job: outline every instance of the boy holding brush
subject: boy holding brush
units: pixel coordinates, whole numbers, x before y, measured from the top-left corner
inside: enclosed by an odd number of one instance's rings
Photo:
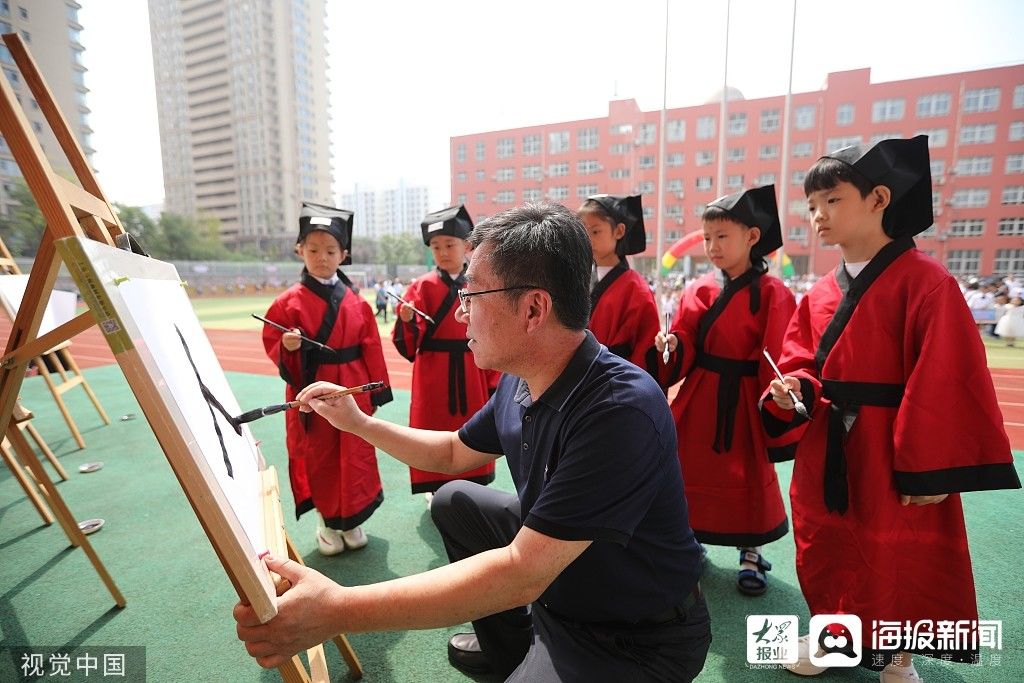
[[[384,381],[385,389],[355,395],[356,402],[365,413],[372,414],[377,407],[393,400],[373,310],[338,267],[349,263],[353,212],[303,201],[296,250],[304,264],[301,281],[282,293],[268,309],[265,318],[292,331],[286,332],[266,324],[263,331],[264,348],[286,382],[286,400],[292,401],[301,390],[314,381],[328,381],[347,386],[363,385],[373,381]],[[312,413],[286,412],[286,440],[289,457],[289,476],[298,516],[315,508],[319,516],[316,544],[324,556],[364,547],[368,540],[361,526],[384,500],[374,447],[356,436],[336,430],[326,420]]]

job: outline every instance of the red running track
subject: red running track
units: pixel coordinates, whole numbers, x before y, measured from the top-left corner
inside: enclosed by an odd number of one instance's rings
[[[224,370],[272,376],[277,376],[277,369],[265,355],[258,334],[253,331],[207,329],[206,333]],[[1012,448],[1016,450],[1024,450],[1024,370],[996,368],[991,371],[1004,421]],[[72,353],[80,367],[85,368],[115,363],[113,356],[97,327],[93,327],[73,339]],[[391,383],[394,388],[407,390],[411,388],[411,364],[397,353],[389,339],[383,339],[383,348]],[[0,316],[0,337],[5,343],[12,323],[4,316]]]

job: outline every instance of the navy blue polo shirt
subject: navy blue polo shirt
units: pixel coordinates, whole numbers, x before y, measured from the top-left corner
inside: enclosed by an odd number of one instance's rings
[[[565,540],[592,540],[592,544],[552,582],[539,600],[559,614],[578,621],[640,620],[661,614],[684,601],[697,583],[701,571],[698,545],[689,526],[676,443],[676,429],[665,397],[657,383],[643,370],[608,351],[589,331],[563,372],[535,403],[524,380],[504,374],[491,400],[458,431],[463,444],[481,452],[505,455],[519,496],[524,525],[548,536]]]

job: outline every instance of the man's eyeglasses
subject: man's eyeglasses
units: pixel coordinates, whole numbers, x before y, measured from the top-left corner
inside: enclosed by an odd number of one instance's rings
[[[470,306],[470,299],[473,297],[493,293],[509,291],[535,289],[544,289],[534,285],[520,285],[514,286],[475,292],[471,292],[466,289],[462,289],[458,290],[458,294],[460,301],[460,305],[463,313],[468,314]]]

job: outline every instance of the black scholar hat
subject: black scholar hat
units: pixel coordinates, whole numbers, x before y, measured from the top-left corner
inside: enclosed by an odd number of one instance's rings
[[[643,252],[647,247],[645,230],[643,218],[643,209],[640,195],[624,196],[600,194],[588,197],[588,201],[594,201],[603,207],[613,218],[618,223],[622,223],[627,227],[624,237],[626,254],[634,254]]]
[[[719,197],[708,204],[707,208],[716,207],[725,211],[747,227],[758,227],[761,234],[760,239],[753,249],[761,256],[769,254],[782,246],[783,241],[774,184],[770,184]]]
[[[421,227],[424,244],[428,246],[431,238],[440,235],[445,235],[467,240],[474,227],[471,217],[462,203],[454,206],[428,213],[421,223]]]
[[[300,213],[298,242],[302,242],[311,232],[320,230],[331,234],[348,253],[341,265],[351,264],[351,244],[354,213],[351,211],[305,201],[303,201]]]
[[[865,151],[859,144],[828,153],[824,158],[833,158],[850,166],[858,173],[874,185],[884,185],[890,189],[891,200],[883,215],[883,226],[887,234],[894,238],[915,235],[929,228],[934,222],[933,212],[930,161],[926,135],[919,135],[909,139],[890,139],[881,141]]]

